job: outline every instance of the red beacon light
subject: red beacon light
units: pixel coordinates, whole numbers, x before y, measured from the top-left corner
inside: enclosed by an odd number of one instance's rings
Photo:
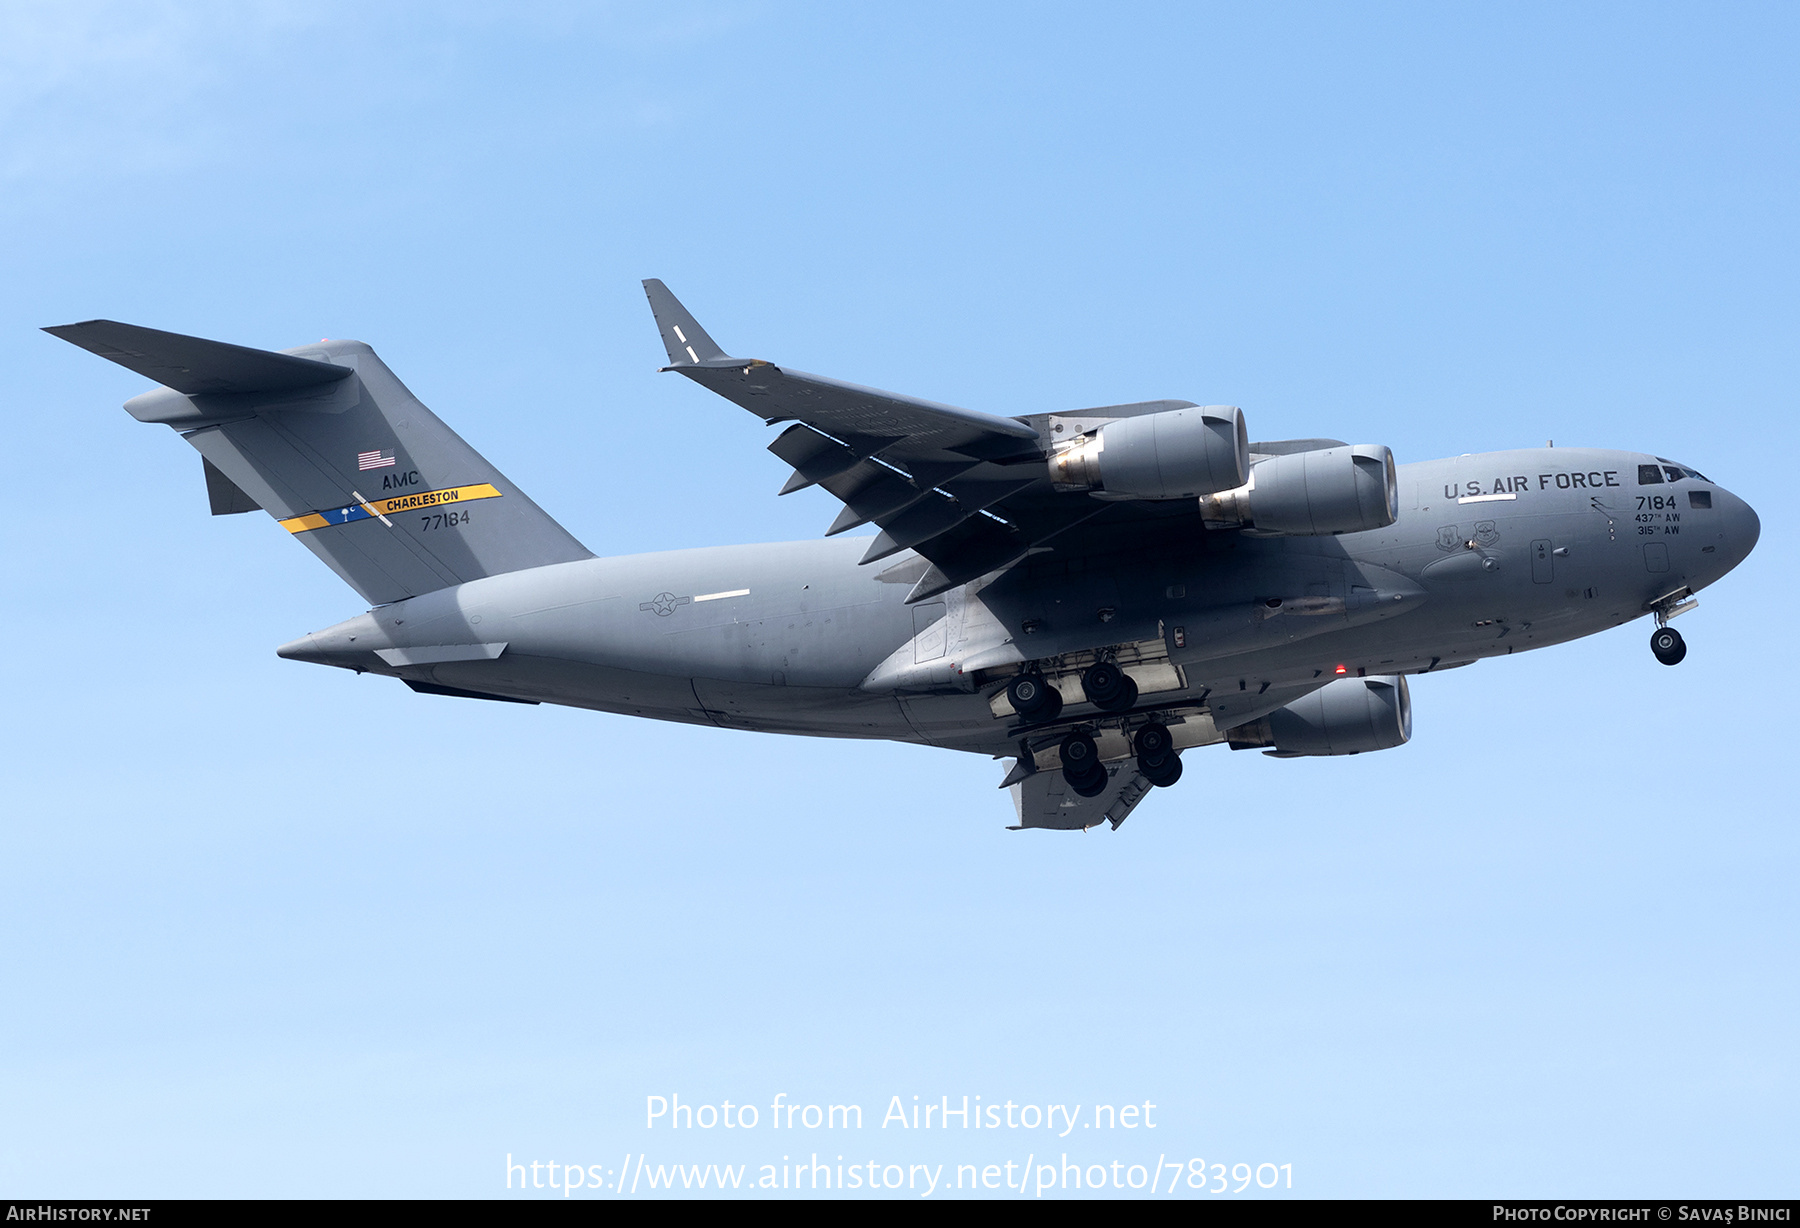
[[[1335,674],[1340,675],[1345,675],[1347,672],[1347,666],[1340,664],[1335,667]]]

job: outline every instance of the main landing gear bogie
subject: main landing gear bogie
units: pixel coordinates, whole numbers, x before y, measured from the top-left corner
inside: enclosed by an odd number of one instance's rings
[[[1684,659],[1687,649],[1683,638],[1680,633],[1669,627],[1663,625],[1653,632],[1650,643],[1652,653],[1660,663],[1669,666],[1676,665]]]
[[[1041,725],[1053,722],[1062,714],[1064,699],[1058,687],[1034,666],[1014,676],[1007,685],[1006,694],[1015,712],[1028,724]],[[1108,660],[1100,660],[1080,674],[1081,689],[1086,700],[1105,712],[1127,712],[1137,705],[1140,693],[1136,682],[1117,664]]]
[[[1059,748],[1063,775],[1070,789],[1080,796],[1089,798],[1097,796],[1107,788],[1109,774],[1100,759],[1098,746],[1092,734],[1082,729],[1066,735]],[[1182,775],[1181,759],[1168,728],[1158,722],[1151,722],[1139,728],[1132,740],[1137,769],[1154,787],[1169,787],[1176,783]]]
[[[1064,736],[1059,747],[1062,774],[1070,790],[1083,798],[1095,798],[1105,791],[1111,779],[1092,731],[1078,727]],[[1156,787],[1172,786],[1182,775],[1181,761],[1167,726],[1154,720],[1138,727],[1130,740],[1137,772]],[[1065,707],[1061,691],[1034,664],[1010,679],[1005,692],[1016,713],[1028,724],[1040,726],[1056,721]],[[1082,672],[1080,679],[1084,697],[1104,712],[1126,713],[1136,706],[1140,695],[1135,681],[1114,661],[1101,659]],[[1129,728],[1130,716],[1120,722]]]

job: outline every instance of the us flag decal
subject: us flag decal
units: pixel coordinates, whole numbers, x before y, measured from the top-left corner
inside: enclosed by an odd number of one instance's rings
[[[357,453],[357,467],[359,471],[364,471],[395,466],[396,459],[392,450],[378,450]]]

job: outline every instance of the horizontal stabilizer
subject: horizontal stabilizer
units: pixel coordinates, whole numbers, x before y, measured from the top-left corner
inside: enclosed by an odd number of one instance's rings
[[[42,330],[186,395],[200,395],[289,391],[345,378],[352,373],[349,367],[107,320],[96,320],[47,328]]]

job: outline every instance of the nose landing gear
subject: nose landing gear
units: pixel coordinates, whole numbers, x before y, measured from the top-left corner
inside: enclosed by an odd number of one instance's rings
[[[1667,626],[1672,619],[1694,608],[1699,603],[1690,586],[1684,586],[1646,603],[1644,608],[1654,616],[1656,628],[1651,637],[1651,651],[1660,663],[1669,666],[1677,665],[1686,655],[1686,645],[1681,635]]]
[[[1683,638],[1680,633],[1664,625],[1653,632],[1650,643],[1652,653],[1660,663],[1669,666],[1675,665],[1682,661],[1686,654],[1687,649]]]

